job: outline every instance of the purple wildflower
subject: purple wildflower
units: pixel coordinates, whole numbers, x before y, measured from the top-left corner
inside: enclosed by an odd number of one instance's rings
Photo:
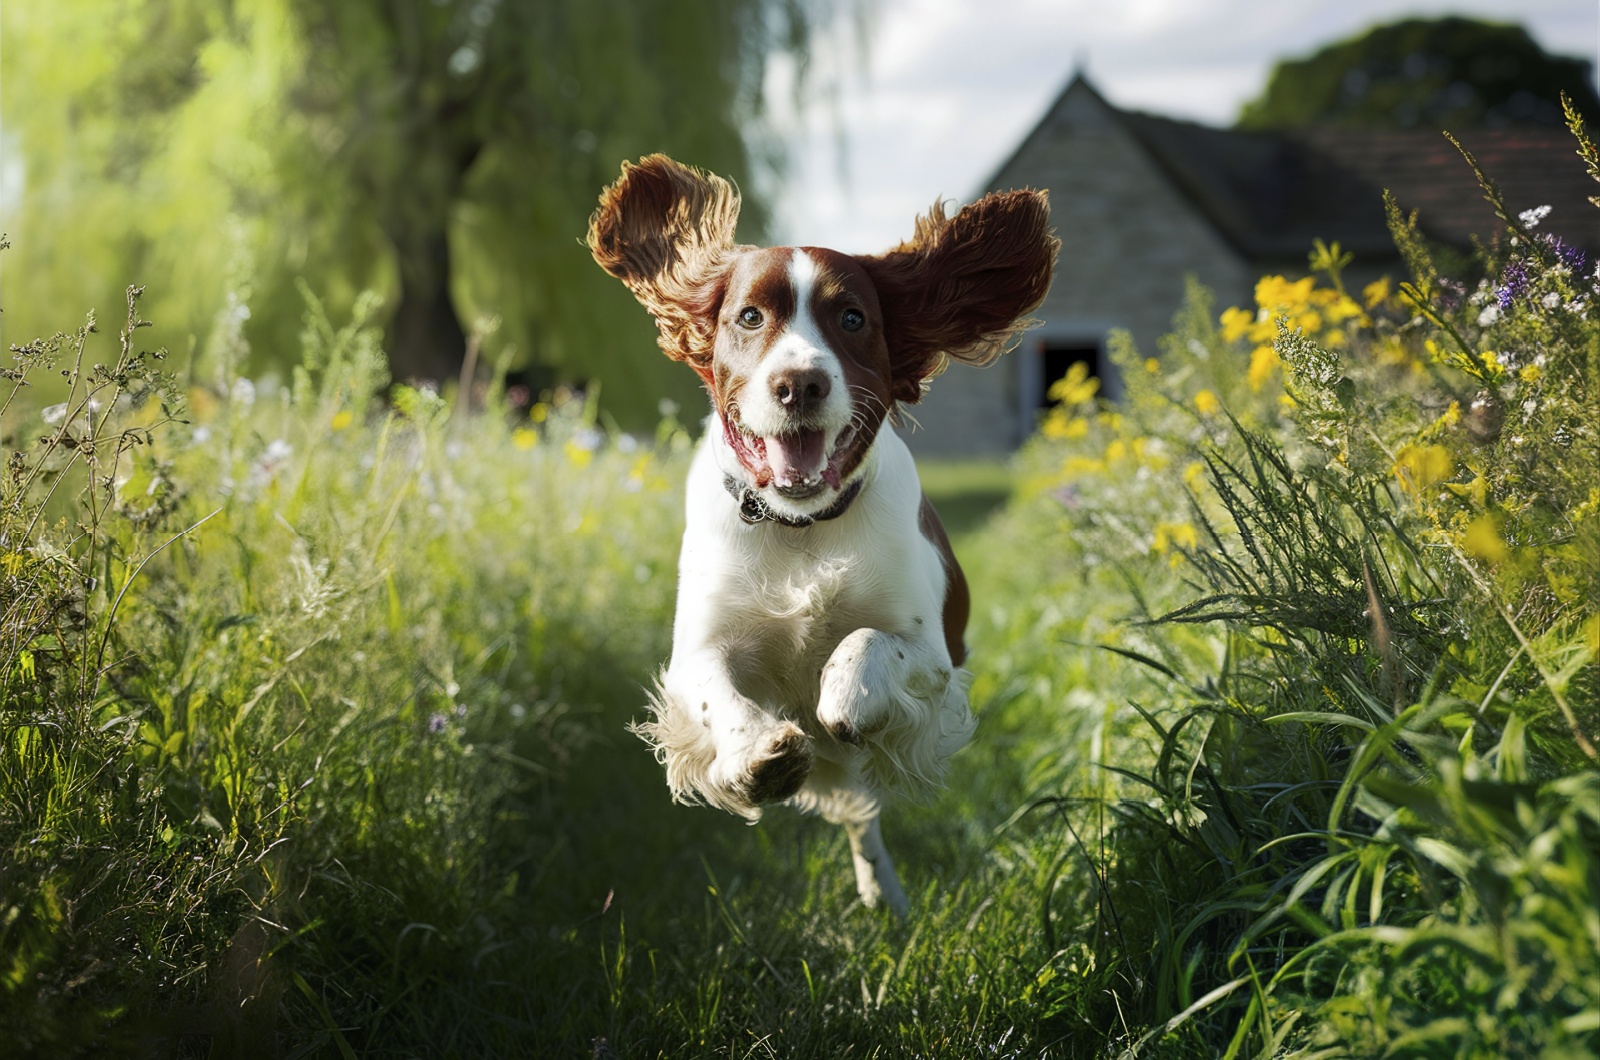
[[[1502,274],[1502,284],[1494,290],[1498,306],[1503,311],[1508,310],[1514,300],[1521,298],[1526,294],[1528,286],[1528,277],[1525,263],[1519,259],[1511,262]]]
[[[1555,254],[1560,264],[1568,268],[1575,275],[1582,274],[1587,263],[1586,254],[1580,247],[1567,244],[1552,234],[1546,233],[1541,235],[1541,239],[1546,243]]]
[[[430,715],[428,722],[428,730],[430,734],[438,734],[443,732],[447,723],[445,715],[439,712],[435,712]]]

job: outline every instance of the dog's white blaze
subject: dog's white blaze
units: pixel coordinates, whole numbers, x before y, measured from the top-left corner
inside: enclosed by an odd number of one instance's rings
[[[825,433],[824,463],[841,433],[850,421],[850,400],[842,365],[822,334],[812,311],[811,301],[817,273],[815,261],[804,250],[796,248],[790,257],[788,279],[794,299],[795,313],[752,376],[741,400],[741,417],[745,427],[758,435],[780,434],[788,424],[787,413],[772,394],[772,378],[779,371],[821,368],[830,380],[830,391],[816,419]]]

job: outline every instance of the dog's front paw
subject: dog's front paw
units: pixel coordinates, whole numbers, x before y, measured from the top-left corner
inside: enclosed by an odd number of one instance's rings
[[[751,745],[737,753],[719,754],[714,767],[714,779],[735,799],[753,807],[785,800],[796,794],[812,771],[814,759],[810,738],[796,725],[786,722],[758,736]]]
[[[904,649],[896,638],[879,630],[864,628],[851,633],[835,649],[823,670],[817,713],[820,724],[839,741],[859,746],[865,738],[878,732],[890,721],[894,707],[893,696],[897,675],[893,661],[904,662]]]

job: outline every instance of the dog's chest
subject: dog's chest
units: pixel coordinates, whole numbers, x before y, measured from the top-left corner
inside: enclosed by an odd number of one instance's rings
[[[910,614],[905,565],[907,558],[848,543],[797,549],[776,534],[741,558],[734,577],[725,584],[731,598],[720,602],[727,616],[722,632],[729,657],[743,682],[803,697],[814,690],[823,666],[841,640],[857,629],[868,627],[900,632],[915,619]]]

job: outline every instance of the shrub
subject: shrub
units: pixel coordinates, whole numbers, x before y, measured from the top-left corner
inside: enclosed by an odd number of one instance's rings
[[[334,326],[308,294],[303,361],[287,389],[236,377],[233,357],[186,397],[158,370],[160,353],[136,352],[138,289],[131,289],[117,362],[92,365],[96,325],[17,348],[6,409],[15,439],[0,497],[0,682],[0,1022],[23,1050],[55,1055],[145,1037],[207,1036],[229,1049],[277,1032],[280,1005],[295,1013],[285,1041],[355,1047],[340,1027],[379,1025],[397,996],[453,975],[515,928],[516,873],[509,859],[491,858],[516,792],[559,770],[591,726],[572,716],[637,693],[638,679],[661,655],[674,546],[675,498],[681,431],[643,442],[603,431],[590,404],[572,397],[535,406],[533,419],[508,427],[498,394],[488,394],[489,415],[466,417],[435,393],[399,388],[388,410],[371,401],[386,377],[368,298],[348,325]],[[67,400],[37,413],[10,399],[59,367]]]
[[[1600,269],[1538,229],[1544,210],[1514,214],[1482,173],[1478,175],[1507,230],[1481,250],[1476,284],[1440,274],[1411,217],[1389,214],[1412,278],[1347,291],[1341,249],[1317,244],[1305,279],[1263,278],[1253,308],[1214,313],[1204,290],[1192,289],[1158,360],[1142,358],[1125,338],[1113,344],[1129,397],[1120,408],[1097,407],[1089,380],[1069,376],[1023,461],[1030,500],[1012,518],[1055,547],[1056,628],[1147,668],[1164,708],[1133,704],[1134,722],[1098,723],[1087,771],[1071,759],[1056,770],[1058,793],[1042,800],[1078,844],[1080,901],[1047,906],[1057,963],[1096,966],[1106,997],[1062,984],[1056,1001],[1070,1024],[1125,1021],[1129,1051],[1379,1054],[1386,1051],[1493,1056],[1600,1046],[1600,868],[1595,745],[1600,727],[1600,327]],[[1121,599],[1127,623],[1070,614],[1086,580]],[[1581,153],[1599,180],[1595,149],[1571,114]]]

